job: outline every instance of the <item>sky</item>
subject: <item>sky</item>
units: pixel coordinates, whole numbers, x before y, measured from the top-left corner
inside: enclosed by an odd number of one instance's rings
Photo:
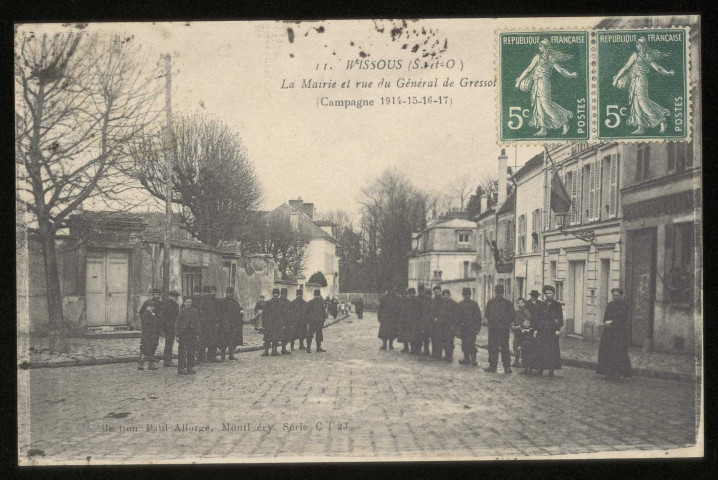
[[[297,196],[314,204],[319,211],[342,209],[354,215],[360,210],[361,188],[368,185],[387,168],[395,168],[409,178],[416,187],[428,191],[444,191],[456,178],[467,175],[477,180],[487,174],[497,174],[497,158],[502,147],[497,144],[497,87],[459,87],[460,79],[491,81],[497,78],[495,56],[497,28],[533,28],[536,18],[518,21],[490,19],[432,19],[406,22],[365,20],[306,22],[223,22],[90,24],[85,30],[132,35],[155,62],[164,52],[173,55],[173,111],[175,115],[201,113],[217,117],[241,135],[264,191],[262,208],[271,209]],[[409,97],[448,97],[450,105],[381,105],[382,97],[401,97],[405,100]],[[522,165],[541,148],[536,146],[508,147],[509,164]],[[374,106],[361,108],[319,107],[321,97],[332,100],[374,100]],[[396,65],[401,60],[402,69],[347,70],[347,62],[360,60]],[[438,88],[399,88],[396,83],[400,78],[413,81],[438,79]],[[307,80],[322,82],[352,82],[352,87],[327,89],[299,88]],[[408,65],[417,60],[435,59],[442,63],[437,69],[407,70]],[[66,28],[59,25],[27,25],[19,30],[56,31]],[[440,86],[447,77],[456,83],[451,89]],[[376,87],[381,78],[394,84],[389,88]],[[596,24],[596,19],[573,19],[588,26]],[[356,88],[356,82],[374,82],[371,88]],[[543,20],[547,28],[557,20]],[[296,88],[280,88],[293,82]]]

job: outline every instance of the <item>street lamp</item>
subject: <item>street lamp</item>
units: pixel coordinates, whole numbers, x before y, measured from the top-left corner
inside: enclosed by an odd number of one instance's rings
[[[588,243],[593,244],[595,239],[595,234],[594,230],[590,229],[578,231],[564,231],[566,219],[568,215],[568,212],[554,212],[557,227],[562,234],[568,234]]]

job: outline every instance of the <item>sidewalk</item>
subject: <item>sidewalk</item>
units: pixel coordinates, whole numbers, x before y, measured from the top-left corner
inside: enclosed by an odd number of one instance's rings
[[[69,346],[69,353],[50,355],[48,347],[48,337],[31,337],[29,341],[30,348],[29,358],[18,357],[18,367],[24,369],[50,368],[78,366],[88,366],[117,363],[129,363],[139,361],[139,338],[118,338],[106,339],[72,338],[67,339]],[[262,334],[256,331],[253,325],[245,323],[243,334],[244,346],[237,347],[235,353],[263,350]],[[161,335],[155,355],[160,362],[164,349],[164,339]],[[330,317],[325,324],[325,328],[334,324],[348,317],[339,317],[335,320]],[[173,358],[177,359],[177,351],[178,345],[176,340],[173,347]],[[23,339],[19,339],[19,346]]]
[[[641,348],[629,347],[629,354],[634,375],[691,382],[699,382],[701,377],[701,358],[688,354],[678,354],[655,352],[644,352]],[[560,342],[562,365],[595,370],[597,364],[599,343],[570,337],[561,337]],[[477,339],[477,346],[482,349],[487,349],[488,328],[484,325]]]

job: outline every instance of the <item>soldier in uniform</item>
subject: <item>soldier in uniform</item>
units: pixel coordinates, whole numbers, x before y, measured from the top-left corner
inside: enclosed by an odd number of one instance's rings
[[[168,367],[175,366],[172,362],[173,349],[175,337],[175,326],[179,309],[178,299],[180,295],[177,291],[173,290],[168,293],[169,298],[163,302],[158,315],[160,328],[164,336],[165,342],[163,357],[163,363],[164,367]]]
[[[216,287],[208,286],[203,287],[203,296],[200,305],[200,320],[202,325],[201,330],[199,361],[217,362],[216,353],[217,336],[219,324],[219,312],[217,307],[216,294]]]
[[[440,342],[441,348],[439,352],[439,358],[441,358],[441,351],[443,350],[447,362],[453,362],[454,341],[462,312],[459,308],[457,302],[452,299],[449,289],[444,289],[442,293],[442,302],[439,311],[439,322]]]
[[[288,288],[282,288],[280,294],[280,330],[281,354],[292,354],[285,346],[291,341],[293,334],[292,328],[293,324],[292,311],[291,303],[288,299]]]
[[[408,353],[410,350],[409,313],[409,303],[408,301],[409,295],[408,291],[401,291],[397,298],[398,315],[397,330],[397,341],[403,343],[402,353]]]
[[[362,319],[365,306],[364,302],[362,298],[359,299],[359,300],[355,302],[355,309],[358,319]]]
[[[488,325],[488,336],[489,366],[483,371],[495,373],[497,370],[497,366],[499,351],[501,352],[501,359],[505,373],[511,373],[511,361],[509,349],[509,343],[510,329],[515,317],[515,311],[512,302],[504,298],[504,285],[495,285],[495,297],[487,302],[485,313]]]
[[[476,355],[477,351],[476,346],[476,338],[481,328],[481,311],[477,302],[471,299],[471,288],[463,288],[462,292],[463,300],[459,302],[459,306],[462,311],[461,323],[459,327],[462,346],[462,351],[464,355],[464,359],[459,361],[460,364],[477,366]]]
[[[425,289],[422,296],[417,299],[419,302],[419,331],[420,345],[423,345],[423,356],[430,356],[430,342],[432,327],[431,308],[432,306],[431,289]]]
[[[189,298],[193,299],[189,308],[193,308],[197,312],[198,318],[200,321],[198,325],[197,339],[194,343],[195,352],[193,352],[194,360],[194,364],[197,365],[200,361],[201,350],[200,341],[202,336],[201,329],[202,325],[201,324],[200,311],[202,299],[202,289],[200,285],[194,285],[192,294]]]
[[[228,329],[225,343],[228,351],[228,356],[229,360],[236,360],[234,353],[237,345],[243,345],[243,310],[240,304],[233,298],[234,294],[234,287],[228,286],[226,289],[226,295],[221,302],[221,312],[225,319],[224,323],[226,323]],[[221,359],[224,360],[225,356],[224,348],[221,349]]]
[[[269,348],[272,348],[271,356],[276,356],[280,355],[277,349],[280,339],[278,333],[281,323],[281,315],[280,290],[275,287],[272,292],[272,299],[266,302],[262,311],[262,319],[264,343],[264,351],[261,356],[265,357],[269,355]]]
[[[292,318],[291,350],[293,351],[295,340],[299,340],[299,349],[305,349],[304,342],[307,335],[307,324],[306,311],[308,302],[303,299],[303,289],[296,289],[296,298],[291,302]]]
[[[408,288],[408,295],[405,301],[405,333],[410,349],[410,353],[415,354],[421,353],[421,340],[419,332],[419,323],[421,319],[421,305],[419,299],[416,295],[416,290],[413,288]]]
[[[199,315],[197,309],[193,305],[193,297],[191,296],[186,298],[182,307],[179,312],[175,329],[178,341],[178,374],[183,375],[196,373],[194,366],[194,357],[196,349],[196,343],[199,335],[200,329]]]
[[[430,312],[431,326],[430,332],[431,350],[432,357],[440,359],[442,355],[441,332],[439,328],[439,315],[441,306],[443,302],[441,287],[438,284],[433,287],[434,296],[431,302]]]
[[[394,350],[393,342],[396,337],[396,333],[399,313],[399,301],[392,286],[392,288],[380,300],[378,311],[378,319],[380,326],[378,336],[382,341],[381,350],[387,350],[387,342],[389,342],[389,348]]]
[[[317,346],[316,353],[325,352],[325,350],[320,347],[323,340],[323,326],[327,316],[325,304],[324,300],[321,297],[321,293],[319,289],[315,289],[313,294],[314,298],[307,303],[306,314],[308,324],[306,353],[311,353],[311,348],[312,338],[315,337]]]
[[[138,370],[144,370],[144,361],[148,359],[150,370],[156,370],[154,354],[158,344],[159,334],[159,325],[157,317],[155,314],[155,304],[148,304],[145,309],[141,317],[141,330],[140,355]]]
[[[145,301],[138,312],[138,314],[141,318],[147,307],[147,306],[152,305],[154,306],[154,311],[155,315],[159,314],[162,303],[161,298],[162,290],[156,288],[152,290],[152,297]]]

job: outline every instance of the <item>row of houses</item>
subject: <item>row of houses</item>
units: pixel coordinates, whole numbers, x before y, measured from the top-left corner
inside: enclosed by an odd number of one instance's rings
[[[58,238],[57,249],[60,284],[66,325],[73,334],[93,333],[99,330],[135,330],[139,323],[137,312],[144,301],[150,297],[153,288],[162,288],[162,263],[164,255],[164,213],[136,213],[82,212],[71,216],[68,232]],[[338,263],[336,257],[337,240],[331,235],[332,222],[314,220],[314,205],[297,199],[281,205],[272,211],[260,212],[267,220],[286,221],[292,230],[299,232],[308,239],[304,259],[304,272],[320,272],[328,282],[326,286],[308,284],[305,273],[291,280],[282,279],[272,254],[241,254],[235,242],[229,242],[227,247],[215,248],[194,239],[185,231],[174,224],[171,232],[170,269],[170,290],[177,290],[183,297],[191,294],[195,286],[212,285],[218,287],[218,296],[222,297],[227,286],[235,287],[235,299],[251,309],[262,294],[269,298],[273,287],[302,288],[321,288],[323,296],[335,296],[339,291]],[[27,296],[28,325],[19,324],[33,334],[41,334],[47,330],[48,322],[44,266],[40,244],[29,236],[27,242]]]

